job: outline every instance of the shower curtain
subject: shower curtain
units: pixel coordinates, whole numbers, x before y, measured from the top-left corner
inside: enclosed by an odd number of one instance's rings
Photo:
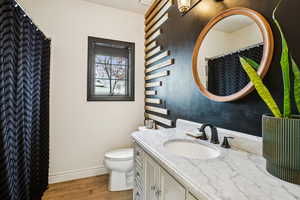
[[[49,149],[49,77],[50,55],[50,41],[37,28],[18,5],[12,0],[0,0],[0,200],[30,200],[41,199],[43,192],[47,189],[48,183]]]
[[[263,55],[263,51],[264,45],[260,45],[255,47],[254,47],[240,51],[235,52],[224,56],[213,59],[208,60],[208,91],[212,92],[213,94],[221,96],[226,96],[231,95],[239,91],[245,87],[250,81],[247,75],[243,69],[240,63],[239,57],[242,56],[252,59],[258,63],[260,63]]]

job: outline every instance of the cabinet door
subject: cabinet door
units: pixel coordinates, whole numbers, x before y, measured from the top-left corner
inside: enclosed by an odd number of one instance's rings
[[[144,162],[144,153],[142,149],[135,144],[134,153],[134,184],[133,199],[136,200],[144,200],[144,176],[145,172],[144,167],[145,166]]]
[[[184,187],[180,184],[170,175],[164,170],[161,167],[160,172],[160,186],[159,195],[159,200],[185,200],[185,193],[186,191]]]
[[[158,200],[157,197],[157,192],[159,184],[159,165],[147,155],[146,157],[145,155],[145,200]]]

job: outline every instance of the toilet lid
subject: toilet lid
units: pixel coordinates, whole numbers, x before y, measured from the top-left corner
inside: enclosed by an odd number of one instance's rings
[[[105,158],[115,160],[128,160],[133,159],[133,153],[134,155],[133,148],[127,148],[125,149],[121,149],[115,150],[108,152],[105,154]]]

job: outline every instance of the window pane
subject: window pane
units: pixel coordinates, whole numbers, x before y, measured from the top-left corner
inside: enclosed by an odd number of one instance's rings
[[[112,62],[112,64],[119,65],[128,65],[128,59],[125,57],[113,57]]]
[[[96,56],[95,54],[95,59],[96,63],[105,63],[105,61],[110,59],[110,56],[106,56],[98,54]]]
[[[114,91],[114,95],[128,95],[127,92],[127,81],[123,81],[117,80],[116,82],[116,86]]]
[[[105,69],[106,69],[105,65],[103,64],[95,64],[95,79],[104,78],[108,78],[108,74]]]
[[[112,67],[112,77],[113,79],[117,79],[122,80],[127,79],[126,66],[120,66],[116,65]]]
[[[111,96],[122,95],[128,95],[127,93],[128,81],[127,83],[128,77],[128,72],[127,74],[128,67],[127,62],[128,64],[128,59],[124,57],[117,57],[101,55],[97,54],[95,57],[95,94],[98,95],[107,95]]]
[[[127,81],[119,80],[110,80],[96,79],[95,82],[95,94],[98,95],[114,96],[121,95],[128,95],[127,92]]]

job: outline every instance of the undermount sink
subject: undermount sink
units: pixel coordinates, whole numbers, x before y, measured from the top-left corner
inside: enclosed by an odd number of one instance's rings
[[[183,140],[174,140],[164,143],[164,148],[169,152],[176,155],[188,158],[197,159],[204,159],[202,160],[212,159],[217,157],[220,156],[220,151],[216,149],[205,144],[197,143],[191,141]]]

